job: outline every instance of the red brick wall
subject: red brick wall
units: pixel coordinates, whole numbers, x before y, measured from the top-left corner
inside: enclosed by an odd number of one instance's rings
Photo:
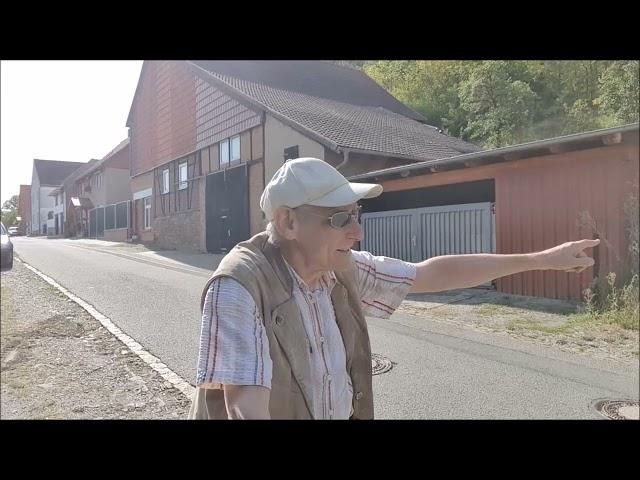
[[[20,231],[23,235],[26,231],[26,225],[31,222],[31,185],[20,185],[19,199],[18,210],[18,214],[21,218],[20,225]]]
[[[131,172],[132,176],[149,170],[168,161],[195,150],[196,146],[195,107],[195,77],[184,61],[146,61],[143,67],[140,80],[128,124],[131,130]]]

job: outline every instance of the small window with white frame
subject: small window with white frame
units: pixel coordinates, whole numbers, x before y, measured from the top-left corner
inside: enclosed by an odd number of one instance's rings
[[[179,164],[179,176],[180,180],[179,187],[180,190],[185,189],[188,187],[188,173],[187,162],[184,162]]]
[[[228,140],[221,141],[219,147],[220,168],[221,167],[228,164],[229,164],[229,154],[230,150],[229,147],[229,140],[227,139]]]
[[[221,167],[230,163],[236,161],[240,160],[240,136],[238,135],[221,141],[219,145],[219,151],[220,165]]]
[[[230,161],[232,162],[238,160],[240,160],[240,136],[238,135],[233,137],[230,140]]]
[[[151,199],[152,197],[148,196],[150,197],[144,197],[143,199],[144,213],[144,229],[147,230],[151,228]]]
[[[162,172],[162,181],[163,179],[162,186],[162,193],[164,194],[169,193],[170,189],[169,182],[169,169],[164,169]]]

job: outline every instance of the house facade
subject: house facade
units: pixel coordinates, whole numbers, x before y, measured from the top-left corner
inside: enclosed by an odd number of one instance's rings
[[[262,230],[265,225],[258,201],[266,183],[287,159],[310,156],[325,160],[347,175],[427,160],[447,157],[480,150],[477,146],[446,135],[425,123],[423,118],[390,95],[362,72],[325,62],[213,61],[196,62],[178,61],[144,62],[127,122],[131,147],[132,232],[136,240],[153,243],[162,248],[175,248],[223,254],[237,243]]]
[[[55,220],[54,216],[55,200],[54,196],[50,196],[53,190],[61,186],[65,178],[84,164],[81,162],[71,162],[63,161],[34,159],[32,172],[31,193],[31,218],[30,235],[48,235],[52,229],[55,233]]]

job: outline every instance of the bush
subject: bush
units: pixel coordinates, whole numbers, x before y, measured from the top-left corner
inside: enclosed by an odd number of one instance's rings
[[[628,248],[627,255],[628,259],[619,280],[614,272],[609,272],[605,278],[595,278],[590,287],[583,292],[586,314],[592,319],[618,325],[626,329],[639,330],[640,325],[639,252],[639,227],[638,216],[639,212],[638,195],[636,193],[629,196],[624,206],[625,220],[628,236]],[[592,219],[580,219],[584,223],[594,222]],[[637,193],[637,182],[634,189]]]

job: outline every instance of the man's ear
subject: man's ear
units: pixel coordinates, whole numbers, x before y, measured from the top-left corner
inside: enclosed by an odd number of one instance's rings
[[[295,214],[292,209],[286,208],[278,208],[274,215],[274,225],[280,236],[288,240],[295,239],[296,236],[295,231],[296,231],[295,224]]]

